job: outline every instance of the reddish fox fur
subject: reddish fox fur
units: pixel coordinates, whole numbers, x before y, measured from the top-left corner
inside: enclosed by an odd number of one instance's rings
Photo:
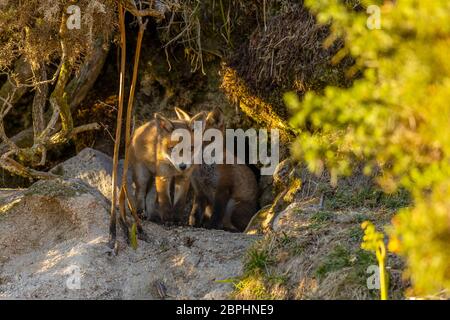
[[[250,168],[244,164],[202,164],[195,165],[193,171],[190,175],[190,180],[194,190],[194,204],[190,215],[189,222],[190,226],[199,226],[206,225],[212,228],[224,228],[231,231],[243,231],[257,210],[257,206],[258,188],[255,176]],[[208,113],[205,129],[214,128],[224,131],[224,120],[222,111],[218,108]],[[211,214],[209,224],[206,220],[208,213]]]
[[[158,113],[155,114],[155,119],[141,126],[134,132],[129,149],[129,155],[130,163],[133,179],[135,186],[135,197],[136,207],[138,214],[147,216],[152,220],[160,220],[165,223],[168,222],[180,222],[190,183],[190,176],[193,170],[193,166],[188,163],[176,163],[171,160],[171,150],[179,141],[172,141],[171,135],[175,129],[188,129],[192,134],[194,121],[204,121],[206,114],[201,113],[192,118],[186,119],[187,114],[183,110],[176,108],[176,113],[180,119],[176,120],[171,120],[166,118]],[[156,216],[153,212],[147,212],[146,203],[146,196],[150,189],[154,178],[156,189],[157,212]]]

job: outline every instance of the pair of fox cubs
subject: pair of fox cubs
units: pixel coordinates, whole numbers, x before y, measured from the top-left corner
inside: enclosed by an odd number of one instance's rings
[[[135,191],[135,207],[140,217],[147,216],[153,221],[160,221],[164,223],[181,223],[189,187],[193,186],[194,196],[193,206],[189,218],[189,225],[198,227],[221,228],[232,231],[243,231],[257,210],[258,187],[255,176],[250,168],[244,164],[225,164],[225,158],[222,164],[200,164],[177,162],[171,157],[172,149],[180,142],[172,140],[172,133],[177,129],[187,129],[190,133],[192,150],[194,150],[194,124],[200,121],[202,125],[202,130],[215,129],[225,132],[223,112],[218,107],[210,112],[201,112],[192,117],[188,113],[178,108],[174,108],[178,119],[169,119],[158,113],[155,114],[155,119],[139,127],[134,133],[129,150],[129,156]],[[156,189],[156,209],[151,212],[146,207],[146,196],[154,181]],[[192,159],[196,155],[192,151]]]

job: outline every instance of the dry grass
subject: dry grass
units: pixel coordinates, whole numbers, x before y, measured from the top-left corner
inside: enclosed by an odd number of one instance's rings
[[[325,213],[307,203],[304,208],[300,202],[297,207],[291,209],[282,222],[276,232],[268,234],[249,251],[246,260],[246,271],[243,278],[236,282],[236,290],[235,297],[242,299],[377,299],[380,293],[376,290],[368,290],[366,282],[370,274],[365,272],[370,265],[378,265],[373,254],[359,249],[363,234],[360,228],[361,220],[368,217],[381,228],[389,222],[393,211],[346,210]],[[403,298],[403,293],[408,284],[400,276],[403,269],[403,262],[397,257],[392,255],[388,257],[387,265],[390,276],[390,298],[395,299]]]
[[[185,56],[190,63],[192,72],[200,71],[205,74],[205,63],[209,56],[214,56],[223,57],[227,50],[231,48],[235,31],[242,31],[241,26],[246,23],[245,17],[255,15],[255,11],[257,11],[259,0],[246,1],[238,0],[225,1],[223,0],[201,1],[197,0],[188,0],[184,1],[176,0],[171,0],[169,5],[172,11],[171,16],[159,27],[159,33],[166,49],[167,61],[171,68],[170,55],[171,49],[181,46],[183,47]]]
[[[266,24],[255,29],[248,40],[237,50],[230,64],[254,92],[263,97],[268,97],[274,90],[278,93],[293,90],[300,94],[311,89],[320,89],[326,84],[344,85],[348,82],[343,71],[352,63],[352,59],[346,58],[338,65],[332,65],[330,60],[343,45],[341,40],[336,41],[330,46],[326,48],[322,44],[329,35],[329,27],[317,24],[314,16],[300,4],[291,4],[267,19]]]
[[[28,1],[8,1],[0,7],[0,69],[9,69],[19,55],[24,55],[29,64],[36,65],[53,62],[61,55],[60,41],[58,36],[63,10],[71,2],[67,0],[54,1],[50,0],[30,0]],[[116,1],[110,0],[80,0],[76,4],[81,9],[81,29],[70,30],[67,35],[67,46],[68,60],[73,64],[80,64],[84,56],[88,55],[92,49],[97,36],[101,35],[106,39],[111,38],[116,26]]]
[[[377,265],[375,255],[360,248],[363,234],[361,223],[366,220],[373,221],[379,231],[390,224],[391,218],[399,208],[409,205],[410,201],[409,195],[402,192],[392,195],[384,195],[376,186],[372,177],[364,176],[361,172],[339,180],[337,186],[331,188],[329,175],[325,172],[319,177],[309,174],[306,168],[301,166],[293,167],[286,164],[285,171],[275,174],[275,181],[279,187],[285,187],[288,191],[277,208],[273,224],[273,231],[265,234],[264,238],[250,250],[245,260],[246,270],[243,278],[236,282],[236,297],[246,299],[256,298],[309,299],[379,299],[379,291],[367,289],[367,268],[371,265]],[[402,299],[408,283],[402,279],[403,263],[398,256],[388,255],[387,267],[390,278],[390,299]],[[258,284],[257,291],[247,287],[255,284],[256,279]],[[296,179],[301,179],[301,186],[294,187]],[[259,215],[264,216],[266,211],[262,210]]]

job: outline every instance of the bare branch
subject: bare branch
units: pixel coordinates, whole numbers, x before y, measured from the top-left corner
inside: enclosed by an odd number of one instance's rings
[[[85,97],[100,73],[105,62],[109,47],[105,38],[100,36],[95,43],[94,52],[86,60],[83,64],[78,75],[74,77],[66,87],[67,98],[70,103],[71,113],[78,107]],[[21,148],[30,147],[34,144],[33,139],[33,127],[27,128],[10,138],[17,146]],[[61,129],[61,124],[59,120],[59,113],[54,113],[53,107],[44,115],[45,121],[44,127],[49,122],[50,135]],[[11,148],[3,141],[0,145],[0,154],[7,152]],[[58,146],[48,144],[46,149],[48,149]],[[54,121],[50,121],[52,114],[54,114]],[[14,97],[18,97],[18,93],[15,93]],[[7,83],[9,87],[12,84]],[[3,95],[4,99],[7,96]],[[23,89],[17,89],[18,91]]]
[[[15,80],[14,81],[9,78],[11,77],[8,77],[8,81],[16,87],[19,88],[32,88],[37,87],[43,85],[53,84],[58,78],[58,74],[59,75],[63,64],[63,60],[61,59],[57,69],[54,74],[52,78],[48,80],[37,81],[33,81],[33,77],[26,80],[25,79],[25,83],[20,83]],[[28,80],[28,82],[32,81],[34,82],[31,83],[26,83]]]
[[[0,157],[0,166],[5,169],[17,175],[30,178],[45,179],[50,179],[58,177],[53,174],[48,172],[44,172],[32,169],[24,166],[19,163],[11,158],[10,158],[14,153],[11,151],[4,154]]]
[[[165,7],[163,6],[157,6],[157,8],[138,9],[134,0],[119,0],[122,5],[123,5],[125,9],[135,16],[138,17],[152,17],[160,19],[164,19]]]
[[[100,130],[101,128],[101,126],[97,123],[89,123],[91,124],[82,125],[77,127],[73,129],[71,133],[71,137],[83,132],[95,130]]]
[[[15,143],[8,138],[5,132],[4,127],[4,118],[12,108],[12,104],[6,99],[0,96],[0,100],[3,101],[3,105],[1,109],[0,122],[0,138],[4,141],[2,142],[6,143],[13,152],[17,152],[19,149]],[[14,93],[11,95],[14,96]]]
[[[36,91],[33,102],[32,107],[33,129],[34,133],[34,137],[37,138],[41,133],[44,129],[44,110],[47,99],[48,91],[48,83],[41,83],[36,86]],[[39,75],[39,79],[45,81],[47,78],[47,73],[44,65],[41,65],[38,71]]]
[[[7,76],[7,81],[0,88],[0,97],[6,98],[10,93],[14,91],[14,95],[11,96],[9,100],[14,105],[30,88],[18,86],[15,83],[23,81],[28,78],[32,76],[32,72],[30,64],[21,56],[14,64],[14,70],[7,70],[0,73]],[[14,81],[11,79],[14,78]]]
[[[99,124],[93,123],[80,126],[76,128],[73,127],[72,111],[83,99],[99,74],[106,58],[109,47],[104,45],[107,40],[101,36],[95,44],[94,56],[89,58],[83,66],[80,74],[69,82],[72,74],[73,66],[68,58],[66,42],[67,34],[67,21],[68,15],[65,9],[60,23],[59,37],[61,52],[59,66],[52,79],[48,80],[45,65],[38,65],[28,73],[19,71],[17,77],[10,72],[6,73],[8,81],[0,90],[0,98],[4,105],[0,109],[0,137],[3,141],[0,147],[0,167],[15,174],[31,178],[48,179],[56,176],[26,167],[28,163],[35,165],[45,165],[46,161],[47,150],[67,141],[76,134],[90,130],[97,130],[101,128]],[[24,92],[30,87],[34,87],[36,91],[34,97],[32,108],[33,126],[23,131],[12,140],[8,138],[4,129],[3,119],[13,107],[12,99],[14,98],[16,91]],[[48,84],[56,81],[55,88],[48,99]],[[25,66],[31,69],[30,65],[25,62],[16,66],[14,72]],[[44,113],[47,97],[52,110]],[[77,3],[79,0],[69,0],[68,5]],[[8,93],[13,92],[13,97]],[[20,143],[20,148],[15,142]]]

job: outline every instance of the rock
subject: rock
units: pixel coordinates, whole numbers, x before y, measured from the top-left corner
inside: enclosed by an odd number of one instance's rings
[[[300,215],[301,209],[300,211],[301,206],[297,203],[292,203],[286,208],[275,216],[272,226],[274,231],[280,231],[288,229],[296,229],[296,227],[300,226],[303,221]]]
[[[289,157],[279,163],[275,169],[275,171],[273,175],[273,180],[275,184],[281,188],[288,187],[288,186],[290,182],[290,176],[293,169],[292,162]]]
[[[316,201],[309,201],[305,202],[294,202],[290,204],[283,210],[276,215],[273,221],[272,225],[274,232],[286,232],[295,231],[310,224],[309,219],[311,213],[315,213],[320,209]]]
[[[259,210],[258,211],[252,218],[249,223],[244,232],[247,234],[263,234],[264,231],[263,228],[264,223],[269,215],[271,214],[272,207],[271,205],[267,205]]]
[[[112,201],[112,188],[111,184],[112,178],[113,159],[100,151],[89,148],[85,148],[76,156],[64,162],[59,164],[49,171],[65,178],[75,178],[81,180],[90,186],[100,191],[108,200]],[[156,194],[154,184],[149,191],[146,200],[148,210],[151,212],[155,209]],[[128,171],[128,189],[132,197],[134,194],[134,187],[131,176],[131,170]],[[117,190],[119,193],[119,189],[121,182],[121,175],[123,168],[123,159],[119,161],[118,176],[118,186]]]
[[[113,162],[111,157],[99,151],[89,148],[85,148],[76,156],[54,167],[54,168],[49,171],[65,178],[76,178],[83,181],[92,187],[99,190],[105,197],[111,200],[112,192],[111,186]],[[123,162],[119,162],[119,176],[123,169]],[[120,185],[121,177],[120,175],[118,178],[118,185]],[[129,176],[129,183],[131,186],[131,176]]]
[[[161,299],[161,291],[169,299],[223,299],[228,297],[233,288],[231,284],[217,281],[239,276],[242,272],[242,259],[247,249],[257,237],[214,230],[195,229],[186,227],[168,228],[144,221],[144,229],[149,238],[149,242],[138,241],[138,247],[135,251],[125,243],[120,229],[118,229],[119,253],[115,257],[106,245],[108,238],[109,210],[108,200],[98,191],[79,179],[56,179],[37,182],[28,189],[0,191],[0,299]],[[95,177],[87,176],[93,181]]]
[[[265,176],[261,176],[259,183],[259,192],[260,190],[259,204],[260,208],[262,208],[272,203],[275,197],[275,192],[274,188],[273,177],[269,175]]]

